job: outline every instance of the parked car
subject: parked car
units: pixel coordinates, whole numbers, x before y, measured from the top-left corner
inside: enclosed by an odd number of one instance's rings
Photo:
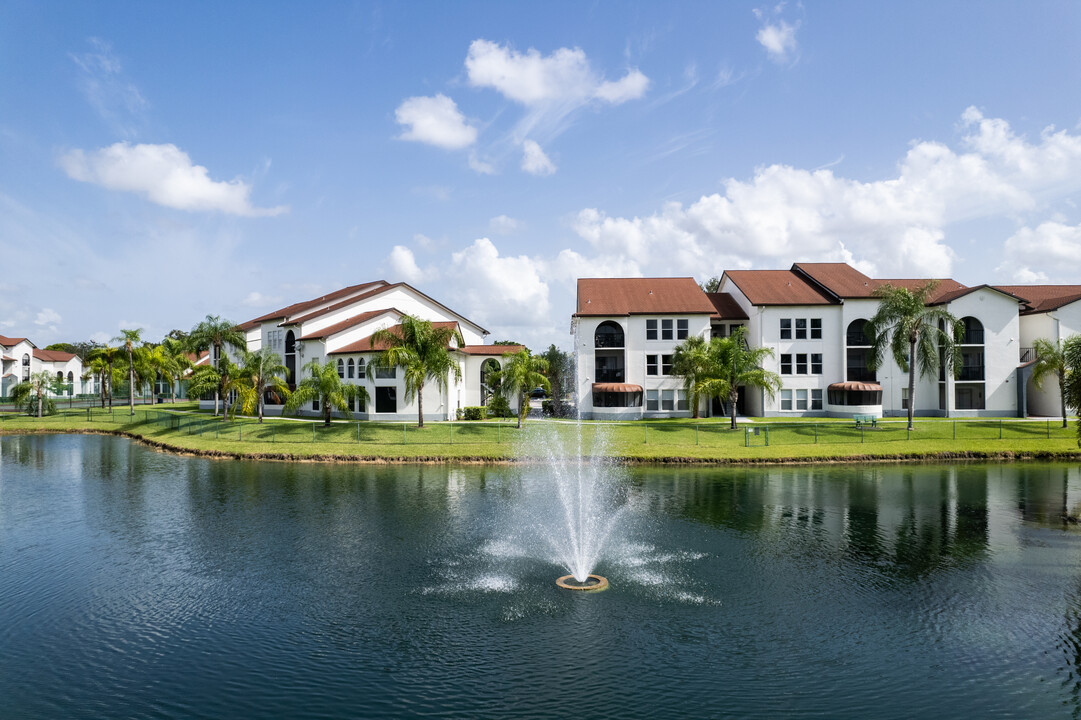
[[[530,392],[530,398],[544,398],[547,396],[546,392],[543,387],[537,387]]]

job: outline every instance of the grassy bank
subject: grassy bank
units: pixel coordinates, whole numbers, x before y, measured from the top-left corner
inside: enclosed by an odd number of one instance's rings
[[[578,425],[566,422],[531,420],[519,431],[513,421],[432,423],[419,430],[414,423],[335,422],[329,427],[306,419],[268,418],[262,425],[247,417],[228,421],[196,411],[194,404],[137,407],[133,417],[126,406],[114,408],[112,414],[99,409],[65,410],[44,419],[8,414],[0,415],[0,434],[44,432],[101,432],[127,435],[168,450],[227,457],[364,461],[506,461],[540,454],[538,438],[554,436],[572,452],[579,447]],[[1067,430],[1058,421],[921,419],[910,433],[904,420],[881,420],[875,428],[857,427],[849,420],[758,421],[731,430],[726,419],[581,424],[580,446],[607,457],[646,462],[787,462],[957,458],[1081,458],[1073,421]]]

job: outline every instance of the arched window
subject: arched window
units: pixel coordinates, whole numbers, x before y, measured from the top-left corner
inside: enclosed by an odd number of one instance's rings
[[[624,333],[622,327],[618,324],[612,321],[607,321],[600,324],[595,331],[595,348],[624,348]]]
[[[985,396],[984,329],[982,323],[976,318],[970,316],[962,318],[964,332],[958,349],[961,355],[962,366],[955,385],[955,409],[980,410],[985,409]]]
[[[296,357],[296,347],[294,331],[290,330],[286,333],[285,340],[285,363],[287,371],[286,376],[286,380],[291,390],[295,389],[297,364]]]
[[[343,360],[340,357],[337,361],[337,370],[339,378],[344,379],[345,377],[345,365]]]
[[[481,405],[487,405],[489,400],[499,391],[499,387],[494,384],[494,378],[490,377],[491,373],[500,371],[500,364],[494,358],[488,358],[482,364],[480,371]]]
[[[363,357],[357,359],[357,377],[363,379],[365,376],[365,361]]]
[[[24,354],[22,358],[22,381],[28,381],[30,377],[30,354]]]
[[[351,379],[354,378],[355,368],[354,358],[349,358],[347,362],[347,377]]]
[[[860,382],[877,382],[876,373],[868,367],[868,363],[871,350],[872,341],[868,336],[866,331],[867,319],[857,319],[850,323],[846,332],[846,380]]]

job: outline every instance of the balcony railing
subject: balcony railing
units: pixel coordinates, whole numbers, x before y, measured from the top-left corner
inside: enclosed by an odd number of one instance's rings
[[[624,383],[625,373],[624,369],[598,369],[596,373],[596,382],[609,383]]]
[[[1019,361],[1021,363],[1026,363],[1036,359],[1038,359],[1034,348],[1030,347],[1022,347],[1018,349],[1020,354]]]
[[[975,367],[963,367],[960,372],[957,378],[958,381],[983,381],[985,378],[984,368],[980,365]]]
[[[877,377],[875,372],[865,368],[849,367],[846,373],[846,381],[869,382],[877,382]]]

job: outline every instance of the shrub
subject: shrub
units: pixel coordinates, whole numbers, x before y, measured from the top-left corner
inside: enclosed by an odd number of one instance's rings
[[[482,406],[472,406],[463,408],[462,419],[469,421],[476,420],[485,420],[487,417],[487,409]]]
[[[509,403],[506,398],[499,396],[495,396],[489,400],[487,407],[487,415],[490,417],[508,418],[513,416]]]

